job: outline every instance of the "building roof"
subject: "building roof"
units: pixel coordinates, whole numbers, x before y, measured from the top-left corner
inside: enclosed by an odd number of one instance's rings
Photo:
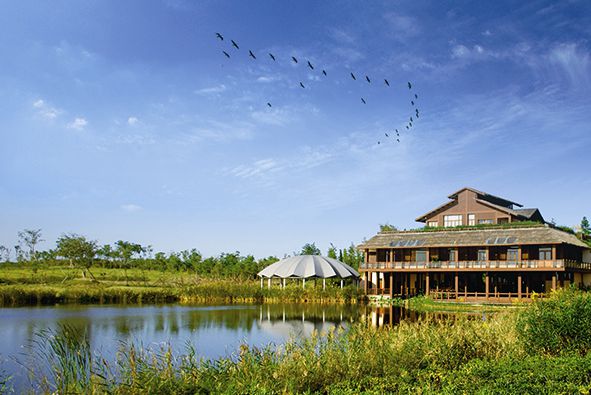
[[[457,230],[452,228],[444,230],[430,231],[413,231],[381,232],[357,247],[361,249],[366,248],[374,249],[379,248],[415,248],[438,247],[469,246],[503,246],[534,244],[560,244],[564,243],[589,249],[589,247],[574,235],[548,226],[535,226],[508,228],[496,227],[489,229],[480,228]]]
[[[321,278],[327,278],[336,277],[340,278],[359,277],[359,273],[349,266],[344,263],[332,258],[325,257],[317,255],[300,255],[283,259],[268,266],[259,272],[257,276],[268,278],[274,277],[285,278],[308,278],[312,277]]]
[[[486,192],[480,191],[476,189],[468,187],[465,187],[447,196],[451,199],[456,199],[459,193],[465,190],[469,190],[477,194],[477,195],[485,200],[492,201],[497,201],[501,205],[509,206],[510,205],[514,205],[522,208],[522,205],[504,198],[493,195]]]
[[[512,209],[495,204],[485,200],[479,199],[475,200],[480,203],[488,206],[511,215],[517,217],[528,220],[532,218],[537,211],[541,218],[541,214],[537,208],[530,208]]]

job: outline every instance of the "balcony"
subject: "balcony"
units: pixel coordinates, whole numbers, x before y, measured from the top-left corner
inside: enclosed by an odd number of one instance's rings
[[[561,259],[557,260],[533,260],[511,261],[502,261],[498,260],[490,261],[448,261],[426,262],[402,262],[398,261],[392,262],[364,263],[360,264],[360,270],[376,270],[399,271],[453,271],[492,270],[552,270],[563,271],[567,268],[574,269],[591,270],[591,263]]]

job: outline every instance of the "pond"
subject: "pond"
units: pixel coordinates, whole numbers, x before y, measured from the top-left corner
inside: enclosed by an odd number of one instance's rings
[[[75,328],[77,333],[88,335],[92,350],[111,361],[115,360],[117,352],[123,343],[131,343],[155,350],[170,346],[175,353],[185,353],[188,341],[194,346],[199,356],[211,359],[233,356],[243,343],[258,347],[282,344],[291,337],[300,338],[310,336],[314,330],[321,332],[337,326],[345,326],[361,320],[375,326],[394,324],[403,319],[417,319],[415,314],[401,308],[375,308],[366,306],[320,305],[303,304],[295,305],[214,305],[202,306],[168,305],[128,306],[114,305],[74,305],[39,307],[0,308],[0,377],[12,376],[11,382],[17,393],[32,388],[26,367],[40,362],[36,358],[38,353],[31,341],[40,330],[47,329],[57,330],[65,325]]]

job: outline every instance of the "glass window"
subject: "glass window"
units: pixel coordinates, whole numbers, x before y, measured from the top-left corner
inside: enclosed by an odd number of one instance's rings
[[[449,250],[449,261],[457,261],[457,250]]]
[[[468,225],[471,226],[475,225],[476,223],[475,214],[468,214]]]
[[[510,261],[517,261],[518,259],[518,249],[516,248],[509,248],[507,252],[507,260]]]
[[[487,259],[487,251],[485,250],[478,250],[478,261],[486,261]]]
[[[461,226],[462,224],[462,215],[447,215],[445,216],[444,217],[444,226],[447,227]]]
[[[437,227],[438,225],[438,221],[428,221],[427,224],[428,227]]]
[[[478,222],[480,224],[493,224],[493,220],[491,219],[479,219]]]
[[[418,262],[426,262],[426,250],[416,250],[415,261]]]
[[[507,218],[499,218],[497,221],[498,224],[505,224],[509,222],[509,219]]]
[[[549,247],[539,248],[539,259],[542,260],[551,260],[552,258],[552,248]]]

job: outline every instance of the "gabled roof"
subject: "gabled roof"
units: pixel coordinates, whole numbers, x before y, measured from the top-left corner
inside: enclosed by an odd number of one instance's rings
[[[458,194],[465,190],[469,190],[477,194],[479,198],[489,201],[500,203],[499,205],[506,205],[504,206],[514,205],[520,207],[524,207],[520,204],[507,199],[503,198],[469,187],[465,187],[447,196],[451,199],[457,199]]]
[[[379,248],[425,248],[429,247],[480,246],[503,246],[537,244],[543,245],[556,244],[568,244],[589,249],[589,247],[574,235],[548,226],[539,225],[525,227],[509,228],[496,227],[489,229],[480,229],[454,230],[454,229],[434,231],[413,231],[381,232],[357,247],[361,249],[366,248],[372,249]]]
[[[432,210],[416,218],[415,221],[420,222],[425,222],[428,218],[441,211],[448,208],[457,203],[458,195],[465,190],[473,191],[477,196],[476,200],[505,212],[509,210],[516,216],[522,216],[522,214],[518,214],[517,210],[508,208],[508,206],[513,206],[524,207],[520,204],[509,200],[474,189],[474,188],[465,187],[448,196],[451,201],[443,204]]]

